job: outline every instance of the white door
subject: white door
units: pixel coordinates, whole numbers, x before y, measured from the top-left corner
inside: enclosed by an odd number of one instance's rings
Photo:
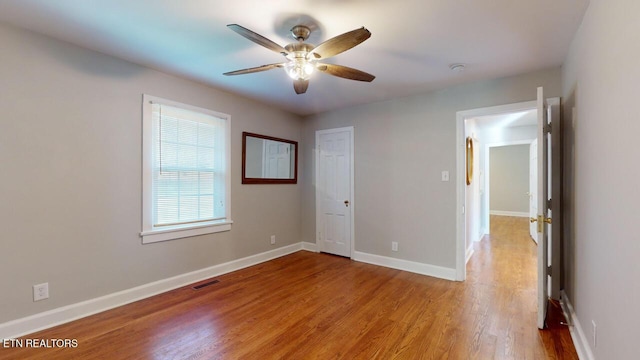
[[[264,149],[263,150],[264,157],[263,162],[263,177],[269,179],[286,179],[290,178],[290,144],[281,142],[264,139],[263,142]]]
[[[537,161],[538,159],[537,138],[530,144],[530,157],[529,188],[530,218],[537,218],[538,211],[537,198],[537,175],[538,165]],[[537,227],[536,223],[530,222],[530,235],[535,242],[538,243],[537,232]]]
[[[550,163],[549,150],[551,147],[551,139],[549,132],[550,108],[544,98],[543,87],[538,87],[537,92],[538,134],[537,140],[538,144],[538,175],[537,184],[538,200],[537,204],[538,210],[537,217],[531,220],[537,222],[538,242],[537,260],[538,264],[538,328],[543,329],[545,325],[546,312],[549,293],[549,277],[547,269],[550,265],[551,233],[551,219],[550,210],[548,206],[551,192]]]
[[[352,191],[353,187],[353,171],[352,167],[353,159],[353,127],[318,131],[316,133],[316,226],[319,251],[348,257],[352,256],[352,243],[353,229],[352,225],[353,209]]]

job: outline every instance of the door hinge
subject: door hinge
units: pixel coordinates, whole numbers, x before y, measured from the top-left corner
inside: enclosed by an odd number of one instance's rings
[[[548,266],[546,269],[546,275],[548,276],[552,276],[552,266]]]
[[[545,134],[549,134],[552,133],[552,127],[551,123],[547,123],[549,124],[544,125],[543,129]]]

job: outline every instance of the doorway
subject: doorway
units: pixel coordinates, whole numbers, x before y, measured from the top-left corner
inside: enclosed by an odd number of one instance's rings
[[[525,139],[527,140],[507,141],[499,143],[487,144],[485,150],[486,158],[484,164],[484,172],[486,187],[486,193],[484,197],[484,208],[481,214],[482,221],[486,228],[484,235],[490,234],[491,215],[530,218],[532,209],[536,209],[537,194],[535,190],[537,179],[537,156],[531,157],[532,149],[536,148],[537,139]],[[529,125],[518,131],[528,136],[535,137],[536,125]],[[527,116],[536,117],[536,110]],[[507,134],[510,129],[504,129]]]
[[[559,114],[559,98],[544,99],[543,88],[539,87],[537,91],[537,101],[533,102],[537,111],[536,121],[538,157],[537,165],[538,169],[537,191],[538,195],[538,213],[536,218],[531,218],[531,222],[537,222],[538,242],[537,250],[538,276],[538,325],[540,329],[544,328],[548,296],[559,292],[562,263],[558,261],[562,255],[556,250],[560,247],[561,241],[559,234],[562,228],[561,213],[561,187],[554,184],[561,184],[561,168],[560,164],[561,154],[557,149],[560,145],[561,124]],[[457,182],[457,192],[460,211],[457,220],[457,240],[456,275],[459,280],[463,281],[466,277],[465,247],[469,245],[468,240],[465,236],[469,219],[480,215],[470,213],[467,202],[467,192],[472,191],[469,187],[470,182],[467,178],[466,185],[461,180]],[[469,132],[477,129],[477,118],[510,113],[525,112],[534,108],[530,102],[480,109],[471,110],[457,113],[458,145],[462,144],[465,138],[469,139]],[[457,156],[458,164],[457,168],[460,172],[465,164],[460,146],[458,146]],[[558,225],[551,211],[553,203],[553,210],[560,220]]]
[[[463,282],[466,278],[466,263],[468,259],[469,249],[473,246],[472,239],[479,238],[483,236],[468,236],[470,223],[478,222],[481,233],[488,233],[490,228],[490,211],[489,207],[490,187],[488,154],[492,147],[516,144],[530,144],[537,135],[536,101],[525,102],[458,112],[457,117],[457,173],[464,177],[465,171],[465,138],[470,137],[485,145],[479,148],[479,171],[474,171],[475,175],[470,184],[466,186],[465,181],[457,181],[457,193],[459,208],[457,219],[456,264],[456,279]],[[480,206],[468,206],[470,198],[478,197]]]

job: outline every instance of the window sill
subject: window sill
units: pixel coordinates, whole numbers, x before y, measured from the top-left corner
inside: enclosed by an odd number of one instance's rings
[[[229,219],[224,221],[221,221],[198,225],[199,226],[175,227],[158,230],[143,231],[139,234],[142,238],[142,243],[145,244],[171,240],[219,232],[230,231],[232,222]]]

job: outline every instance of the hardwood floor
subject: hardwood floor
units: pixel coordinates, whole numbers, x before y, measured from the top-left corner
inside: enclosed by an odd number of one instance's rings
[[[492,235],[475,244],[475,253],[468,265],[467,282],[453,282],[353,261],[340,257],[303,251],[243,270],[217,277],[218,283],[196,290],[186,287],[27,336],[23,339],[77,339],[77,348],[0,348],[0,358],[5,359],[426,359],[577,359],[568,330],[562,325],[552,324],[548,330],[539,331],[536,327],[536,298],[535,245],[527,233],[526,219],[497,217],[492,219]]]

